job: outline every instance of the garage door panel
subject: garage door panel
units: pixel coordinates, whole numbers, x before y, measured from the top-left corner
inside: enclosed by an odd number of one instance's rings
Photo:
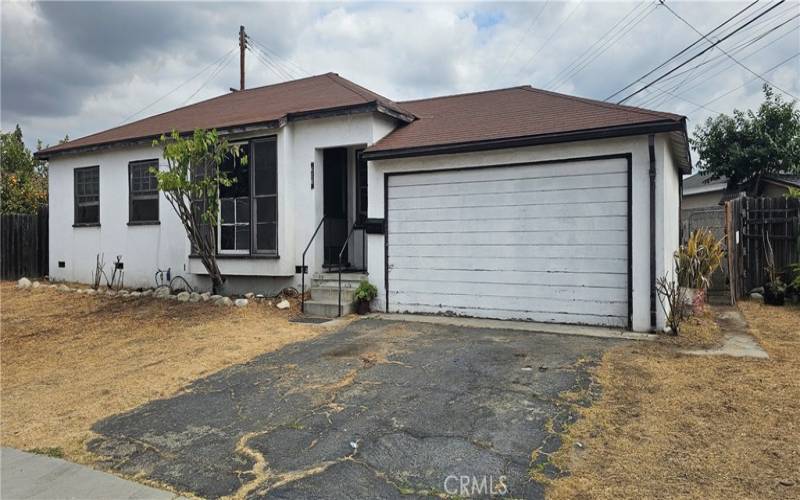
[[[412,234],[414,233],[389,233],[389,244],[393,246],[408,245],[420,246],[431,245],[457,245],[461,246],[470,245],[478,246],[483,245],[500,246],[505,245],[568,246],[583,245],[587,246],[606,245],[626,246],[627,242],[627,231],[614,230],[600,231],[596,230],[564,231],[548,231],[526,232],[522,231],[490,232],[458,232],[458,227],[454,227],[452,232]]]
[[[627,231],[627,216],[609,216],[607,217],[593,217],[571,218],[567,217],[527,219],[519,218],[510,218],[494,220],[481,219],[469,221],[469,231],[478,232],[533,231],[566,230],[614,230]],[[452,230],[454,226],[453,221],[389,221],[389,233],[438,233]]]
[[[404,292],[391,292],[389,300],[397,304],[426,304],[439,306],[443,310],[450,308],[460,309],[472,307],[495,309],[505,309],[511,311],[554,312],[564,314],[583,314],[595,316],[605,316],[624,317],[627,313],[627,303],[575,301],[558,298],[544,298],[533,301],[525,297],[494,296],[484,295],[477,296],[455,293],[444,294]]]
[[[629,235],[628,160],[616,159],[418,173],[388,177],[387,204],[388,305],[391,311],[434,312],[474,316],[625,326],[628,321]]]
[[[507,207],[488,206],[480,209],[480,219],[497,219],[508,218],[512,213],[515,217],[526,218],[536,218],[589,216],[596,217],[611,215],[627,215],[627,202],[621,201],[598,204],[576,203],[571,202],[567,203],[522,206],[516,207],[511,210]],[[458,208],[431,208],[424,210],[392,210],[392,201],[389,200],[389,221],[452,220],[470,221],[475,219],[475,213]]]
[[[495,179],[479,182],[467,182],[404,186],[393,187],[389,199],[461,196],[472,194],[498,194],[524,192],[534,194],[549,191],[558,191],[604,187],[625,187],[627,182],[627,173],[623,171],[600,174],[591,174],[537,178],[536,177],[507,180],[499,180]]]
[[[620,273],[600,272],[558,272],[546,271],[542,272],[494,271],[471,271],[424,269],[401,269],[390,267],[389,274],[390,280],[395,279],[422,281],[434,281],[455,283],[452,289],[456,288],[455,282],[475,282],[498,283],[505,282],[510,284],[527,283],[556,286],[562,286],[581,285],[599,287],[620,287],[624,275]]]
[[[390,212],[405,210],[413,210],[435,208],[459,208],[467,210],[488,207],[505,207],[511,210],[519,206],[536,206],[556,204],[565,205],[565,193],[561,191],[542,191],[533,193],[526,192],[495,194],[477,194],[441,197],[403,198],[396,198],[390,201]],[[625,190],[618,187],[592,188],[579,190],[580,198],[576,197],[568,203],[590,203],[625,202]],[[574,196],[577,192],[573,190],[569,193]]]
[[[605,258],[626,258],[621,256],[619,246],[615,245],[603,246],[566,246],[562,245],[544,246],[465,246],[431,245],[429,246],[391,246],[388,250],[390,263],[394,257],[408,256],[435,257],[493,257],[513,259],[521,258],[558,258],[567,256],[571,258],[588,258],[592,257]]]
[[[404,186],[426,186],[438,184],[448,184],[483,183],[500,180],[575,176],[580,175],[594,175],[608,173],[627,173],[627,166],[623,160],[613,159],[606,160],[586,160],[561,163],[499,167],[489,169],[485,168],[453,170],[433,170],[426,172],[422,175],[413,174],[407,175],[394,175],[389,178],[389,187]],[[568,168],[569,175],[564,174]]]
[[[399,303],[392,307],[395,312],[405,312],[428,314],[442,314],[472,317],[481,317],[508,320],[518,320],[551,323],[561,323],[588,324],[592,325],[625,328],[628,320],[623,317],[617,316],[596,315],[548,312],[522,311],[499,308],[494,309],[486,307],[475,306],[459,308],[452,306],[446,309],[431,304],[417,304]]]
[[[390,271],[411,270],[431,271],[436,270],[448,271],[527,272],[533,271],[546,272],[575,272],[594,273],[599,267],[607,272],[623,274],[627,273],[627,260],[616,258],[598,258],[542,257],[526,258],[514,257],[510,262],[508,258],[492,257],[429,257],[411,256],[405,257],[395,256],[391,258]]]
[[[559,299],[590,302],[602,301],[623,302],[627,301],[627,289],[618,287],[566,286],[539,284],[534,282],[526,283],[502,283],[463,281],[454,280],[450,281],[442,281],[395,279],[396,288],[404,293],[424,293],[470,295],[478,297],[492,296],[525,298],[546,300],[553,299]],[[453,284],[458,285],[455,290]]]

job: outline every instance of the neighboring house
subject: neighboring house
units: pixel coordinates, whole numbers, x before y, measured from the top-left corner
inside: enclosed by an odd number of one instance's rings
[[[527,86],[396,103],[331,73],[273,85],[235,92],[42,150],[38,155],[50,160],[50,204],[51,278],[89,282],[98,252],[108,261],[122,255],[126,286],[152,286],[155,271],[169,268],[198,286],[209,286],[202,263],[193,255],[181,224],[146,170],[151,164],[165,168],[161,150],[150,145],[162,132],[215,128],[248,148],[250,160],[232,187],[222,191],[219,257],[230,290],[274,293],[285,287],[300,287],[304,248],[309,277],[336,268],[338,254],[355,226],[343,255],[348,271],[363,271],[380,292],[373,306],[379,310],[616,326],[645,331],[664,327],[664,317],[653,290],[655,278],[672,269],[672,255],[679,243],[679,197],[681,176],[691,170],[684,117],[542,91]],[[311,303],[335,305],[335,283],[317,275]],[[324,215],[323,229],[311,240]]]
[[[733,186],[729,187],[727,178],[720,178],[712,181],[710,174],[697,173],[683,179],[682,210],[689,210],[719,206],[726,200],[737,197],[751,191],[748,185]],[[789,175],[775,174],[762,176],[755,194],[764,197],[780,197],[787,193],[790,187],[800,188],[800,175]]]

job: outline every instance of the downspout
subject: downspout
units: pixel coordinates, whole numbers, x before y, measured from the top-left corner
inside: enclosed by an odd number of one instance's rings
[[[656,328],[656,207],[655,203],[656,193],[656,169],[655,146],[655,135],[651,134],[648,137],[649,163],[649,217],[650,239],[650,319],[651,328],[654,332]]]

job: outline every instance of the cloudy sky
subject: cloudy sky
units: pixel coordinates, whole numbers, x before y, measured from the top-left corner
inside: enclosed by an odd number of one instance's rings
[[[704,34],[746,7],[749,3],[667,1],[673,12],[651,0],[613,3],[575,0],[507,3],[370,3],[90,2],[2,3],[2,57],[0,99],[0,126],[7,131],[19,122],[30,147],[39,138],[52,145],[66,134],[75,138],[227,92],[229,87],[238,86],[238,27],[245,24],[253,49],[246,57],[247,87],[260,86],[296,77],[333,71],[390,98],[399,100],[525,84],[603,100],[701,38],[675,14]],[[688,115],[690,128],[719,112],[759,105],[761,81],[755,72],[790,94],[800,97],[800,18],[800,3],[794,0],[781,3],[759,1],[710,37],[715,42],[738,28],[742,29],[718,44],[740,64],[714,47],[631,99],[626,103]],[[680,57],[615,98],[615,102],[712,45],[703,40]]]

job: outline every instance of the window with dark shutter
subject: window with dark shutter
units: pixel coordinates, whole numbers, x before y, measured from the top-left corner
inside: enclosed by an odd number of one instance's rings
[[[253,253],[277,254],[278,236],[278,208],[277,147],[275,138],[252,141],[251,158],[253,169],[253,189],[252,193],[253,203],[254,234],[252,239],[255,243]]]
[[[76,168],[74,171],[74,209],[75,207],[74,221],[76,225],[99,224],[99,166],[91,166],[93,167]]]
[[[158,160],[144,160],[129,163],[129,222],[134,223],[157,223],[159,220],[159,200],[157,179],[154,173],[151,172],[151,168],[158,168]]]
[[[359,224],[364,224],[367,218],[368,196],[367,165],[367,161],[362,158],[363,149],[356,151],[356,188],[357,220]]]

